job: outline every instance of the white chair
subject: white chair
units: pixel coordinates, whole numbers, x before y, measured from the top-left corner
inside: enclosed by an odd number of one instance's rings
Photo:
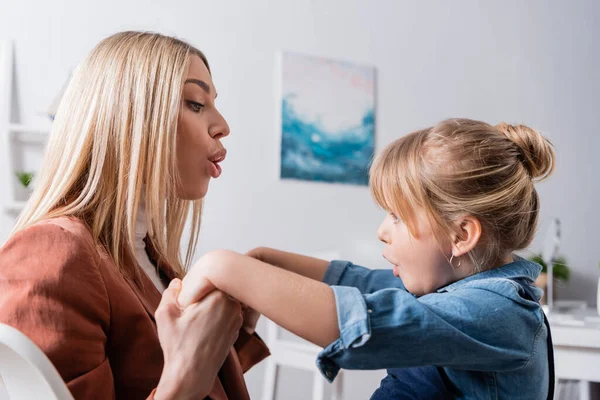
[[[264,379],[262,400],[276,400],[277,374],[279,367],[290,367],[313,373],[312,400],[325,400],[325,389],[329,384],[322,376],[316,365],[316,358],[322,348],[305,341],[303,342],[283,339],[279,337],[279,326],[266,318],[267,326],[266,342],[272,355],[266,360],[266,369]],[[332,391],[331,400],[343,400],[343,370],[340,371],[332,386]],[[317,258],[329,260],[340,259],[340,255],[338,251],[327,251],[309,255]]]
[[[56,369],[47,357],[29,338],[13,327],[0,323],[0,373],[10,400],[46,399],[51,400],[73,400],[72,395]]]
[[[312,400],[325,400],[325,389],[329,384],[322,376],[316,365],[316,358],[322,348],[310,343],[304,343],[280,338],[278,334],[278,325],[271,321],[265,318],[267,325],[267,333],[266,342],[272,355],[266,361],[266,368],[263,387],[263,400],[276,400],[277,374],[279,367],[290,367],[311,372],[313,375]],[[331,400],[343,400],[343,370],[340,371],[332,386],[332,391]]]

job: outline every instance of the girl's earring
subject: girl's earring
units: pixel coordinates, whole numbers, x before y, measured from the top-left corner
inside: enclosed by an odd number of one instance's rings
[[[458,262],[459,261],[457,266],[454,266],[453,263],[454,255],[452,254],[450,259],[449,262],[452,267],[456,269],[459,268],[460,268],[461,264],[461,260],[459,258]]]

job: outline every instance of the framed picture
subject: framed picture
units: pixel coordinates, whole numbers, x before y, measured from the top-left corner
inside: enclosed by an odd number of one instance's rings
[[[376,72],[374,67],[360,66],[345,62],[293,53],[281,53],[281,81],[280,120],[281,142],[280,178],[360,185],[368,185],[368,170],[374,154],[375,110],[375,88]]]

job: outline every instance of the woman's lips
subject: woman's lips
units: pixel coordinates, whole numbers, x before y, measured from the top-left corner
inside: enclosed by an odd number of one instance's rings
[[[222,169],[220,165],[216,162],[212,161],[208,161],[210,165],[209,168],[210,173],[211,177],[216,179],[217,178],[222,174]]]
[[[222,167],[218,164],[225,160],[227,152],[226,148],[221,148],[211,155],[208,159],[210,166],[210,175],[214,178],[218,178],[222,172]]]

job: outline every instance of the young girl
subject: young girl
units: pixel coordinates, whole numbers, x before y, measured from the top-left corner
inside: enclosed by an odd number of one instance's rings
[[[540,266],[512,255],[513,251],[527,247],[532,240],[538,219],[539,201],[533,182],[548,176],[554,170],[554,155],[551,144],[540,134],[525,126],[497,125],[463,119],[451,119],[396,140],[383,151],[372,167],[370,185],[376,202],[388,212],[378,231],[378,237],[384,244],[383,255],[393,266],[393,270],[371,270],[342,261],[325,261],[269,249],[258,249],[245,256],[224,249],[206,254],[185,277],[179,299],[180,305],[184,306],[218,288],[292,332],[324,348],[316,362],[328,381],[333,380],[340,369],[388,369],[389,374],[372,399],[412,398],[511,399],[544,399],[551,397],[553,381],[550,333],[538,302],[542,292],[532,285],[541,270]]]

